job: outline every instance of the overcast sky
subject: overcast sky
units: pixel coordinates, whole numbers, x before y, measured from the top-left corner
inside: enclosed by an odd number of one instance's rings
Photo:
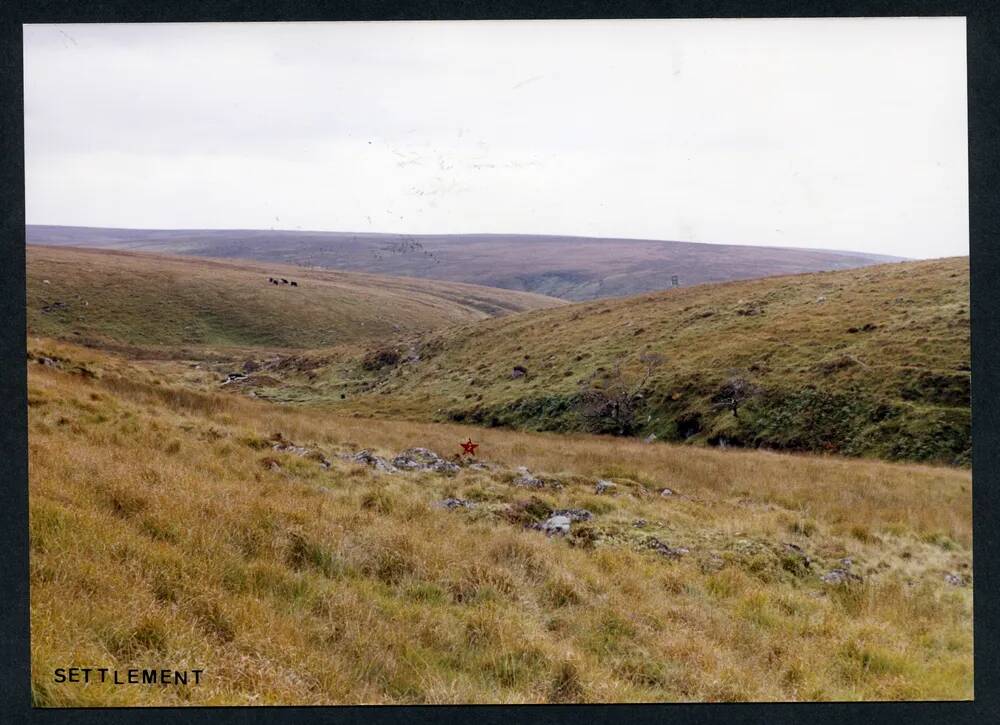
[[[587,235],[846,249],[916,257],[968,254],[965,35],[964,19],[920,19],[460,22],[25,26],[25,140],[27,223],[156,228],[259,228],[422,233],[494,232]]]

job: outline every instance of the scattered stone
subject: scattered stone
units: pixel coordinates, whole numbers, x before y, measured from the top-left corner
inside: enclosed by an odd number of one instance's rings
[[[527,376],[527,370],[524,366],[520,365],[515,365],[512,370],[511,377],[513,379],[523,378],[523,377]]]
[[[824,296],[820,296],[816,299],[816,303],[820,304],[825,302],[826,301],[826,297]]]
[[[402,470],[430,470],[440,473],[454,473],[461,469],[459,465],[445,460],[429,449],[416,447],[408,449],[402,452],[393,459],[392,465]]]
[[[248,377],[244,373],[236,372],[232,372],[227,375],[226,379],[222,381],[221,385],[225,385],[236,382],[239,382],[246,379]]]
[[[567,516],[563,515],[554,515],[548,519],[541,525],[541,529],[547,536],[558,535],[565,535],[569,533],[571,523],[571,519]]]
[[[291,444],[273,443],[272,445],[272,449],[280,452],[286,452],[303,457],[311,453],[310,449],[300,446],[296,446]]]
[[[261,460],[261,465],[266,469],[273,471],[280,471],[281,467],[277,460],[270,457],[266,457]]]
[[[646,444],[650,444],[656,441],[657,440],[657,436],[655,434],[651,434],[649,435],[643,439],[643,443]]]
[[[669,488],[663,488],[660,492],[660,497],[670,497],[675,495],[675,491]]]
[[[593,513],[585,509],[562,509],[553,512],[553,516],[563,516],[569,518],[571,522],[590,521],[593,517]]]
[[[378,456],[367,450],[363,450],[349,458],[355,462],[364,464],[374,468],[378,471],[389,473],[399,473],[398,469],[384,458]]]
[[[947,573],[943,576],[946,583],[952,586],[964,586],[966,583],[965,578],[961,576],[953,573]]]
[[[643,528],[647,526],[648,522],[644,519],[639,518],[633,521],[631,526],[638,528]]]
[[[468,464],[467,468],[474,470],[484,471],[488,471],[492,468],[490,465],[483,462],[475,462]]]
[[[600,494],[611,493],[613,494],[617,488],[616,484],[605,479],[599,479],[595,485],[595,493]]]
[[[520,476],[513,481],[513,485],[531,488],[540,488],[544,487],[544,483],[541,479],[536,477],[531,474],[527,467],[522,466],[517,469]]]
[[[47,284],[45,285],[51,284],[49,279],[43,279],[43,284]]]
[[[439,506],[451,510],[457,508],[466,508],[470,509],[475,507],[475,503],[467,500],[453,497],[449,497],[436,504]]]
[[[862,582],[862,577],[847,570],[840,568],[835,568],[820,578],[825,583],[833,585],[838,585],[853,582]]]
[[[654,537],[652,537],[646,541],[646,546],[661,555],[673,559],[678,559],[689,552],[688,548],[680,547],[672,547]]]

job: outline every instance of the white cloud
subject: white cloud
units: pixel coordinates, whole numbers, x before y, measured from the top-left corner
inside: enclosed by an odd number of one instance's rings
[[[964,19],[920,19],[346,23],[25,26],[25,133],[28,223],[175,228],[293,228],[354,231],[555,233],[838,248],[922,257],[968,253]]]

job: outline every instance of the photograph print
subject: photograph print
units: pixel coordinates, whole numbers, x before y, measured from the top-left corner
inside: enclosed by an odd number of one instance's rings
[[[23,26],[27,313],[31,691],[33,707],[614,703],[972,700],[973,680],[969,211],[965,19],[911,18],[85,24]]]

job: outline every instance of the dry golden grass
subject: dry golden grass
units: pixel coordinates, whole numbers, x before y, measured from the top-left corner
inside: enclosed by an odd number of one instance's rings
[[[622,365],[625,379],[636,385],[642,377],[642,355],[660,355],[665,362],[648,378],[634,432],[642,438],[653,432],[659,439],[711,444],[721,438],[738,445],[914,461],[968,465],[971,456],[969,282],[967,257],[873,266],[861,269],[695,286],[619,299],[599,300],[443,327],[407,340],[378,340],[378,346],[394,345],[409,358],[376,371],[362,369],[355,350],[334,351],[300,370],[266,371],[255,385],[259,395],[281,402],[326,402],[347,412],[355,410],[383,417],[466,422],[542,430],[578,430],[587,425],[576,404],[582,386]],[[716,402],[723,384],[734,371],[758,386],[762,394],[745,404],[738,417]],[[525,366],[529,374],[513,379],[514,366]]]
[[[27,307],[29,328],[37,334],[162,355],[204,354],[206,349],[225,353],[250,348],[297,349],[349,344],[392,336],[400,330],[420,331],[536,308],[563,305],[560,300],[523,292],[485,288],[466,284],[313,269],[238,260],[219,260],[101,250],[28,246],[27,251]],[[269,275],[297,281],[298,286],[269,284]]]
[[[61,358],[55,367],[31,364],[29,378],[32,678],[36,705],[113,705],[944,699],[972,698],[972,588],[945,584],[945,573],[971,576],[971,479],[963,469],[635,443],[581,435],[556,436],[438,424],[363,419],[163,385],[122,359],[45,340],[32,340],[30,350]],[[428,473],[380,474],[334,456],[362,447],[384,454],[422,445],[449,455],[468,434],[497,470],[464,470],[453,478]],[[204,668],[203,685],[167,687],[55,684],[52,669],[70,666]],[[507,504],[532,500],[535,508],[585,507],[596,515],[568,538],[548,538],[513,521]],[[265,440],[279,430],[287,439],[323,452],[334,464],[326,471],[314,460],[271,450]],[[511,485],[511,469],[521,465],[562,482],[562,489],[527,490]],[[861,585],[830,586],[819,579],[845,556],[865,579]],[[643,547],[649,535],[690,552],[673,561]],[[443,510],[434,504],[449,494],[478,502],[471,510]],[[783,547],[786,542],[802,546],[814,562],[808,570]],[[597,476],[617,482],[616,496],[594,494]],[[656,491],[666,485],[682,495],[663,499]],[[266,456],[279,462],[279,471],[261,465]]]

